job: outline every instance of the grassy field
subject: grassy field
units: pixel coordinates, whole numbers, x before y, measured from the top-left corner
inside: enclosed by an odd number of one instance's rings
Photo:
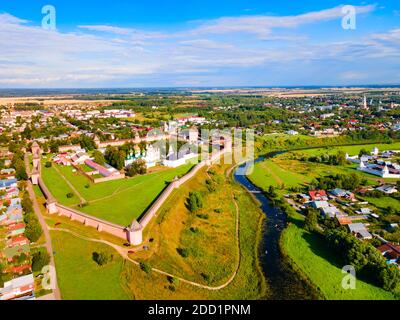
[[[130,258],[139,261],[146,261],[149,265],[196,282],[215,286],[226,282],[236,269],[237,263],[240,256],[240,264],[234,280],[224,289],[214,291],[203,289],[177,281],[173,282],[165,276],[154,272],[147,273],[131,262],[122,260],[112,248],[105,245],[87,241],[61,231],[51,231],[60,288],[64,299],[232,299],[256,299],[266,295],[266,283],[259,268],[256,244],[259,240],[261,221],[263,215],[254,201],[243,189],[227,180],[227,184],[210,194],[205,193],[205,179],[209,177],[206,172],[202,171],[175,192],[159,212],[157,219],[153,220],[146,230],[144,243],[149,246],[151,250],[133,253]],[[67,229],[87,237],[103,239],[121,245],[117,240],[105,238],[104,234],[97,232],[74,221],[46,214],[46,220],[49,225],[54,227],[56,222],[61,223],[57,227]],[[204,208],[195,214],[190,214],[185,205],[187,194],[194,187],[204,193]],[[103,267],[98,266],[92,259],[93,252],[107,252],[114,255],[113,262]],[[240,212],[240,254],[237,248],[235,233],[235,223],[236,209],[231,198],[234,193]],[[209,176],[216,180],[225,179],[226,165],[215,169],[216,174]],[[184,247],[190,251],[189,257],[184,258],[178,254],[177,249]],[[209,214],[208,218],[200,218],[201,214]],[[41,201],[40,192],[36,190]],[[151,236],[154,240],[149,242]]]
[[[377,300],[383,300],[396,299],[391,293],[358,279],[356,282],[356,289],[352,290],[344,290],[341,284],[343,277],[342,268],[345,264],[338,259],[336,255],[332,254],[325,242],[321,239],[319,235],[309,233],[299,226],[302,222],[302,218],[300,215],[295,218],[294,222],[286,229],[282,235],[282,246],[284,253],[286,253],[292,261],[308,278],[320,291],[326,299],[333,300],[364,300],[368,299]]]
[[[376,147],[381,151],[388,150],[400,150],[400,143],[398,142],[399,143],[383,144],[378,144],[358,145],[348,146],[332,147],[328,147],[312,149],[304,150],[300,151],[311,155],[331,154],[335,154],[340,150],[344,151],[344,152],[349,154],[350,156],[357,155],[358,155],[361,149],[364,149],[368,151],[372,151],[373,148]]]
[[[154,272],[146,273],[132,263],[114,258],[114,262],[104,267],[98,267],[91,259],[92,253],[107,250],[111,253],[115,250],[104,245],[82,240],[61,231],[51,231],[54,244],[58,276],[63,297],[67,299],[131,299],[256,299],[266,295],[266,285],[258,263],[257,246],[263,214],[250,196],[239,186],[229,182],[212,193],[205,192],[205,179],[209,177],[203,170],[173,194],[159,213],[145,231],[144,243],[151,248],[147,251],[137,252],[129,256],[136,261],[146,261],[149,265],[196,282],[216,286],[226,282],[235,271],[239,259],[235,234],[235,222],[236,210],[232,200],[233,192],[240,211],[240,263],[237,274],[232,282],[223,289],[214,291],[203,289],[177,281],[172,282],[165,276]],[[100,238],[121,245],[117,240],[105,239],[104,235],[82,225],[59,217],[46,215],[46,222],[53,227],[57,221],[62,224],[57,226],[91,238]],[[204,208],[195,214],[189,213],[185,206],[187,194],[194,186],[204,193]],[[227,166],[215,168],[216,175],[209,175],[215,179],[224,179]],[[177,247],[189,249],[189,257],[184,258],[178,254]],[[197,216],[208,213],[208,218]],[[105,293],[112,290],[112,295]],[[150,236],[154,241],[149,241]]]
[[[241,285],[251,289],[252,294],[263,289],[258,285],[262,282],[261,275],[252,278],[251,274],[257,274],[257,259],[254,251],[258,224],[261,214],[256,205],[242,189],[235,184],[231,183],[230,178],[226,178],[226,171],[230,166],[213,166],[212,170],[214,174],[207,174],[204,169],[172,195],[160,210],[157,218],[146,237],[155,239],[150,251],[139,253],[139,256],[158,268],[197,282],[209,285],[219,285],[227,281],[237,268],[238,252],[235,231],[236,208],[233,201],[233,195],[236,195],[239,208],[242,229],[240,237],[246,237],[246,240],[241,239],[241,260],[240,273]],[[191,213],[185,206],[189,191],[197,190],[203,193],[204,208],[195,213]],[[205,181],[208,177],[219,182],[217,190],[211,193],[206,190]],[[189,250],[189,256],[184,258],[178,252],[179,247]],[[248,217],[253,220],[242,223],[242,219],[247,221]],[[242,297],[246,297],[245,291]]]
[[[275,187],[282,187],[282,185],[286,188],[294,186],[303,185],[309,183],[317,177],[334,174],[345,174],[356,173],[362,178],[366,179],[369,185],[374,185],[383,179],[367,173],[361,172],[357,170],[357,164],[350,163],[344,166],[334,166],[318,163],[305,162],[297,160],[302,157],[308,157],[313,155],[330,154],[336,154],[340,150],[347,152],[351,155],[358,154],[360,150],[364,148],[368,150],[372,149],[372,145],[362,145],[360,146],[332,147],[294,151],[283,154],[271,159],[266,160],[255,164],[252,172],[249,176],[251,181],[262,188],[267,189],[271,184]],[[400,149],[400,143],[391,144],[377,145],[380,150]],[[391,182],[394,179],[386,179],[385,181]]]
[[[62,298],[66,300],[126,300],[131,298],[128,292],[124,290],[120,275],[124,267],[125,262],[115,251],[106,245],[87,241],[79,239],[67,233],[56,231],[51,231],[52,242],[55,253],[55,260],[57,272],[58,282],[62,294]],[[99,266],[92,258],[93,252],[104,252],[108,254],[113,254],[113,261],[103,266]]]
[[[42,175],[45,183],[56,198],[62,204],[77,208],[81,197],[86,201],[87,205],[79,210],[94,216],[122,225],[129,225],[133,219],[138,218],[145,210],[157,197],[166,186],[170,182],[177,176],[183,175],[191,169],[192,164],[184,165],[174,169],[164,169],[148,174],[127,179],[117,180],[94,184],[81,174],[73,171],[72,167],[56,166],[54,163],[52,168],[42,168]],[[75,194],[72,198],[67,198],[67,193]],[[64,180],[68,180],[72,187],[68,183]]]

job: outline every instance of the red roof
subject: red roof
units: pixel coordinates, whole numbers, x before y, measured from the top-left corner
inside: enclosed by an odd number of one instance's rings
[[[309,194],[312,200],[314,200],[318,198],[325,197],[327,197],[327,195],[325,191],[323,190],[312,190],[314,191],[309,191]]]
[[[31,270],[31,265],[24,265],[20,266],[12,267],[12,269],[11,269],[13,273],[20,273],[24,271],[25,270]]]
[[[29,243],[29,242],[28,238],[24,237],[26,236],[20,235],[12,238],[11,237],[11,241],[10,241],[12,246],[20,244]]]
[[[381,246],[376,248],[383,254],[384,253],[388,253],[395,258],[399,258],[400,256],[400,246],[396,246],[392,244],[388,243],[385,244]]]
[[[21,223],[23,222],[16,224],[12,225],[11,224],[8,228],[9,231],[13,231],[25,228],[26,224],[25,226],[25,223]]]

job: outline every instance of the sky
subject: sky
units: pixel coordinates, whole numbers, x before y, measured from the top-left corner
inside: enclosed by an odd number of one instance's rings
[[[0,5],[0,88],[60,88],[209,87],[247,86],[370,85],[400,84],[400,1],[386,0],[345,2],[333,0],[320,1],[266,0],[89,0],[82,1],[69,0],[1,0]],[[55,11],[54,19],[48,19],[48,15],[42,12],[42,7],[51,5]],[[345,5],[355,12],[354,16],[348,15],[353,11],[342,11]],[[54,22],[54,28],[49,30],[49,22]]]

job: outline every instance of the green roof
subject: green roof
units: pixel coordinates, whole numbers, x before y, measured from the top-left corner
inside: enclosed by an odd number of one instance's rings
[[[3,251],[4,256],[8,259],[21,254],[22,253],[29,254],[30,252],[30,248],[29,244],[26,244],[22,246],[17,246],[5,248]]]

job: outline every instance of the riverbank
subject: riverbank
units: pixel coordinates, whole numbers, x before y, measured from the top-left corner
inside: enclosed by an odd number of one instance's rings
[[[238,170],[244,168],[245,164],[242,164],[235,172],[234,177],[236,182],[240,184],[257,204],[260,206],[265,216],[262,226],[262,236],[257,248],[262,269],[269,287],[268,294],[265,298],[275,300],[294,300],[317,299],[317,295],[313,292],[312,288],[305,282],[297,276],[286,262],[279,249],[279,241],[281,232],[286,226],[286,216],[271,205],[269,199],[256,187],[247,179],[247,176],[241,174],[244,170]],[[264,158],[256,160],[259,161]]]
[[[341,300],[368,299],[394,299],[393,295],[379,288],[358,279],[356,290],[344,290],[341,286],[341,282],[343,278],[342,268],[344,264],[328,249],[325,242],[316,234],[309,233],[303,229],[303,216],[297,213],[293,209],[288,213],[288,227],[280,234],[279,244],[280,250],[287,263],[296,271],[298,277],[309,284],[318,294],[320,298],[332,300],[336,299]],[[249,175],[249,179],[253,184],[261,187],[261,190],[267,191],[270,185],[275,186],[271,179],[266,179],[259,175],[260,169],[256,176]],[[278,192],[281,197],[284,191],[279,190]],[[266,161],[255,165],[265,165]],[[286,175],[281,181],[287,180]],[[290,175],[298,173],[290,172]],[[280,175],[279,171],[274,173]]]

